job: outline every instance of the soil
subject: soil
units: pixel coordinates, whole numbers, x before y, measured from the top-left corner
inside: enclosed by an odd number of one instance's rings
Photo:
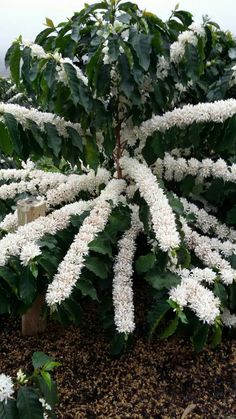
[[[1,325],[0,336],[0,371],[14,376],[19,368],[26,369],[31,367],[31,356],[34,351],[42,351],[52,356],[64,365],[55,372],[60,394],[60,402],[57,409],[58,418],[73,419],[84,419],[103,418],[126,419],[151,418],[158,419],[189,418],[236,419],[236,342],[228,340],[215,349],[208,348],[199,354],[195,353],[190,342],[175,338],[163,341],[155,339],[148,345],[146,337],[139,336],[131,350],[119,358],[110,358],[110,344],[94,320],[79,329],[73,326],[66,328],[52,322],[48,323],[47,330],[40,337],[21,337],[19,319],[0,319]]]

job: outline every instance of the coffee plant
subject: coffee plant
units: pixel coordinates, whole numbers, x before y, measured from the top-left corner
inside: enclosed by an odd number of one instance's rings
[[[166,23],[148,11],[141,11],[135,3],[112,0],[105,0],[85,7],[65,22],[55,25],[51,19],[46,20],[47,27],[36,37],[35,42],[26,42],[19,36],[6,53],[6,64],[9,68],[14,89],[13,99],[0,102],[0,143],[2,165],[7,159],[15,163],[0,170],[1,239],[0,244],[0,313],[21,314],[29,308],[39,293],[45,292],[48,312],[64,324],[81,322],[83,301],[89,298],[95,301],[104,326],[114,333],[113,350],[116,354],[124,347],[135,329],[135,320],[139,307],[134,307],[134,293],[141,291],[147,295],[147,320],[150,336],[156,333],[163,339],[175,334],[189,335],[196,349],[200,351],[206,342],[216,345],[221,341],[223,328],[231,333],[236,324],[236,204],[236,154],[236,42],[231,33],[222,31],[216,23],[206,19],[198,26],[190,13],[176,8]],[[16,200],[28,196],[36,196],[46,202],[47,215],[23,226],[17,226]],[[16,101],[24,99],[24,105]]]

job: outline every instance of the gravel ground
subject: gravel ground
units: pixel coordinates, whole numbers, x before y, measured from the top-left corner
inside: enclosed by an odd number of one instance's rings
[[[57,410],[58,418],[72,419],[85,418],[112,418],[123,419],[154,418],[158,419],[189,418],[236,419],[236,341],[226,341],[216,349],[206,349],[200,354],[196,354],[192,349],[190,343],[183,340],[171,339],[167,341],[153,340],[149,346],[146,339],[141,336],[135,343],[133,349],[118,359],[112,359],[109,354],[110,345],[94,321],[79,330],[73,326],[64,329],[60,325],[49,323],[46,332],[39,337],[23,338],[20,333],[20,325],[19,320],[8,319],[3,321],[0,317],[1,326],[0,337],[0,372],[15,374],[20,367],[24,369],[29,366],[32,353],[36,350],[45,352],[64,364],[58,369],[56,374],[60,395],[60,403]]]

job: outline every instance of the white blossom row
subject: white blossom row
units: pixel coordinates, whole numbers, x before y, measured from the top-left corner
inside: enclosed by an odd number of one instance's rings
[[[230,263],[223,258],[220,254],[218,248],[216,251],[214,248],[214,239],[207,238],[206,236],[202,236],[198,233],[190,228],[183,217],[179,217],[182,224],[182,230],[185,236],[184,239],[189,249],[194,251],[197,257],[207,266],[214,269],[218,269],[222,282],[226,284],[232,284],[232,283],[236,277],[236,271],[231,267]]]
[[[66,129],[67,127],[71,127],[75,129],[81,135],[83,135],[83,132],[79,123],[74,123],[67,121],[62,117],[56,116],[55,114],[47,112],[42,112],[34,108],[29,109],[19,105],[15,104],[6,104],[0,101],[0,121],[4,122],[4,114],[9,113],[13,115],[17,121],[17,122],[21,124],[24,129],[30,128],[29,126],[28,119],[36,123],[38,128],[42,131],[46,130],[45,129],[44,123],[50,123],[55,126],[58,132],[62,137],[67,138],[69,137],[68,133]]]
[[[181,181],[185,176],[191,175],[197,177],[196,182],[201,182],[205,179],[210,177],[223,179],[225,181],[236,182],[236,164],[234,163],[231,165],[229,167],[224,159],[220,158],[215,161],[209,158],[206,158],[200,161],[192,157],[189,159],[182,157],[176,158],[169,153],[165,153],[165,155],[163,159],[158,158],[153,166],[153,170],[155,174],[159,177],[164,177],[168,182],[173,180],[177,182]]]
[[[144,122],[138,127],[134,127],[132,130],[128,128],[124,128],[122,132],[122,139],[128,142],[132,147],[139,138],[140,144],[138,148],[141,151],[145,144],[146,139],[156,131],[164,132],[175,126],[180,128],[191,125],[194,123],[204,123],[211,122],[222,123],[236,114],[236,99],[227,99],[213,102],[211,103],[200,103],[195,105],[189,104],[186,105],[181,108],[177,108],[172,111],[168,111],[163,116],[155,115],[150,119]]]
[[[208,233],[212,231],[217,236],[221,239],[225,239],[235,243],[236,239],[236,231],[232,228],[230,228],[225,224],[220,223],[218,219],[214,216],[208,213],[205,209],[201,208],[194,204],[189,202],[186,198],[179,198],[184,208],[185,213],[189,214],[193,214],[195,217],[195,222],[198,228],[200,228],[204,233]]]
[[[133,206],[132,211],[131,228],[125,232],[123,236],[118,243],[118,253],[114,265],[113,292],[114,318],[116,328],[119,333],[132,333],[135,327],[134,316],[133,289],[133,268],[132,266],[136,247],[135,240],[142,227],[142,223],[140,222],[138,212],[139,210],[137,206]]]
[[[134,159],[126,157],[122,157],[120,161],[121,166],[125,174],[126,174],[135,181],[139,190],[141,195],[149,206],[153,227],[156,237],[160,247],[164,252],[178,247],[180,242],[180,238],[176,227],[175,216],[161,187],[159,186],[156,178],[148,167]]]
[[[202,285],[194,276],[191,271],[188,271],[188,274],[181,277],[181,283],[174,288],[170,289],[169,295],[170,299],[178,304],[182,308],[188,307],[196,314],[199,319],[205,323],[214,324],[215,319],[220,315],[220,302],[219,298],[214,296],[213,292]]]
[[[101,193],[101,195],[95,200],[95,204],[89,215],[85,219],[82,224],[77,235],[74,238],[73,242],[63,260],[58,267],[58,270],[51,284],[49,285],[46,296],[46,300],[49,306],[59,303],[69,297],[74,287],[80,276],[85,263],[85,258],[89,252],[89,243],[93,241],[99,232],[103,231],[104,228],[107,223],[113,205],[117,205],[120,198],[120,194],[124,191],[126,184],[124,180],[112,179]],[[112,201],[112,203],[107,201]]]

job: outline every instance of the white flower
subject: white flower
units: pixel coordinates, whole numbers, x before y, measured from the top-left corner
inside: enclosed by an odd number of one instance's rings
[[[45,217],[41,217],[32,222],[19,227],[15,233],[8,233],[4,238],[0,240],[0,266],[4,266],[10,256],[16,256],[20,254],[22,249],[25,245],[30,245],[41,239],[46,234],[56,234],[56,232],[65,229],[69,224],[71,215],[80,214],[87,210],[92,208],[96,201],[81,201],[66,205],[60,209],[53,212]]]
[[[65,119],[48,112],[41,112],[34,108],[29,109],[19,105],[15,104],[7,104],[0,102],[0,121],[1,119],[1,114],[9,113],[13,115],[17,121],[22,125],[23,129],[26,129],[28,126],[28,120],[31,120],[35,122],[40,130],[44,132],[45,128],[44,123],[50,123],[54,125],[58,131],[59,135],[65,138],[68,138],[68,133],[65,127],[72,127],[82,135],[84,134],[79,123],[72,123],[68,121],[65,121]]]
[[[168,75],[168,70],[169,72],[170,65],[166,58],[164,56],[160,56],[158,59],[156,75],[157,75],[157,78],[164,80]]]
[[[23,372],[20,368],[17,373],[17,380],[20,384],[24,384],[28,382],[28,380],[26,374],[24,373]]]
[[[160,247],[163,251],[167,251],[177,247],[179,245],[180,241],[179,235],[177,231],[174,214],[163,191],[158,184],[156,177],[152,173],[150,169],[136,160],[128,157],[121,157],[120,162],[121,166],[126,174],[127,174],[134,180],[137,185],[141,195],[145,200],[149,206],[153,225],[153,229]]]
[[[135,244],[135,240],[142,227],[138,214],[138,207],[136,206],[132,208],[133,211],[131,224],[131,228],[125,232],[123,236],[118,243],[118,252],[114,266],[113,293],[114,319],[117,330],[120,333],[129,333],[133,332],[135,327],[132,283],[133,270],[132,265],[136,247]]]
[[[225,326],[230,328],[232,327],[236,327],[236,315],[231,314],[229,310],[226,308],[224,308],[224,310],[221,316],[222,321]]]
[[[48,404],[44,398],[39,398],[39,402],[41,403],[43,408],[48,411],[51,411],[52,409],[51,405]]]
[[[177,287],[171,289],[169,293],[170,299],[174,301],[182,308],[189,306],[190,309],[195,312],[198,318],[205,323],[212,324],[214,323],[215,319],[219,316],[220,312],[219,308],[220,304],[220,300],[214,296],[213,292],[203,286],[190,275],[188,276],[185,275],[182,279],[181,284],[177,285]]]
[[[21,251],[20,256],[21,263],[23,266],[27,266],[32,259],[33,261],[33,259],[41,254],[41,250],[40,250],[39,246],[33,243],[29,243],[24,246]]]
[[[236,114],[236,99],[228,99],[209,103],[202,103],[195,105],[189,104],[177,109],[167,112],[163,116],[156,115],[141,124],[140,127],[135,127],[135,130],[129,132],[125,130],[122,133],[122,137],[127,138],[129,143],[133,144],[135,138],[141,140],[139,148],[140,150],[144,147],[147,137],[152,135],[156,131],[164,132],[174,126],[181,127],[192,125],[195,122],[213,122],[222,123],[229,118]]]
[[[84,266],[85,257],[89,251],[89,243],[94,240],[98,233],[103,230],[107,222],[113,206],[107,200],[113,201],[111,202],[116,206],[125,187],[125,181],[113,179],[108,184],[99,197],[95,201],[94,207],[88,216],[86,217],[66,255],[58,267],[58,271],[48,288],[46,298],[47,303],[51,305],[59,303],[69,297],[79,277]]]
[[[4,374],[0,374],[0,402],[6,401],[4,402],[7,403],[7,399],[12,397],[12,396],[14,392],[14,385],[11,377]]]

